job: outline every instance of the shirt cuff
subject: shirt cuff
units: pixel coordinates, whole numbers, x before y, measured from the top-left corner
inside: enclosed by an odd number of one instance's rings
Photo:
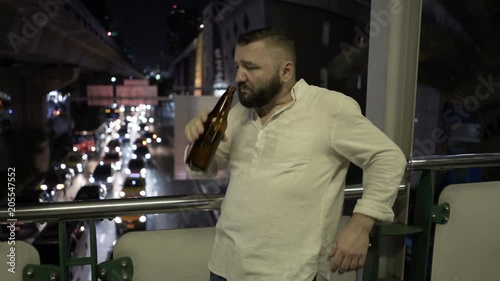
[[[380,222],[393,222],[394,218],[394,214],[393,209],[387,206],[387,205],[362,199],[359,199],[352,213],[359,213],[370,217]]]

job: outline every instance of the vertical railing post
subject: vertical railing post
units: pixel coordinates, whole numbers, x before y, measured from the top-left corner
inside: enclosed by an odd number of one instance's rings
[[[97,265],[98,259],[97,244],[96,239],[97,241],[96,234],[96,229],[95,220],[93,219],[89,219],[91,220],[88,220],[90,231],[90,238],[89,236],[90,244],[90,249],[91,269],[91,280],[93,281],[97,281]]]
[[[412,281],[426,281],[429,264],[429,257],[432,221],[432,207],[434,202],[435,182],[435,171],[428,170],[424,170],[416,191],[416,199],[413,224],[423,230],[422,232],[414,234],[411,250],[411,263],[409,275]]]
[[[379,271],[380,249],[380,227],[375,225],[374,229],[373,234],[370,238],[370,243],[371,245],[368,250],[365,267],[363,267],[362,276],[362,281],[374,281],[378,280]]]
[[[59,241],[59,259],[60,275],[60,279],[58,280],[69,280],[68,272],[66,264],[67,264],[68,246],[67,244],[68,242],[66,230],[66,222],[62,221],[58,223]]]

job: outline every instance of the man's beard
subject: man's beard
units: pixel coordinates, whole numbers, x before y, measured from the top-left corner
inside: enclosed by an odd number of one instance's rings
[[[255,89],[251,89],[244,83],[238,83],[239,91],[238,95],[240,103],[247,108],[256,108],[261,107],[266,105],[281,91],[282,87],[281,81],[277,72],[271,79],[264,84],[259,87]],[[242,89],[246,89],[246,93],[242,93]]]

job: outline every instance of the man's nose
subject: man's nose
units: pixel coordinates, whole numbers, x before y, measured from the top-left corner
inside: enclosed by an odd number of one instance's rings
[[[247,78],[244,72],[240,70],[238,70],[236,74],[235,81],[235,82],[239,83],[244,82],[246,82]]]

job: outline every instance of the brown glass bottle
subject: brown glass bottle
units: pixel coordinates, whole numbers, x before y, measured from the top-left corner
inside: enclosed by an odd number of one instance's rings
[[[186,164],[194,171],[201,171],[206,172],[210,166],[215,156],[218,147],[225,133],[227,126],[227,118],[232,102],[234,93],[236,88],[232,86],[229,86],[226,91],[219,100],[213,110],[208,115],[207,121],[204,124],[204,131],[194,143],[186,160]]]

